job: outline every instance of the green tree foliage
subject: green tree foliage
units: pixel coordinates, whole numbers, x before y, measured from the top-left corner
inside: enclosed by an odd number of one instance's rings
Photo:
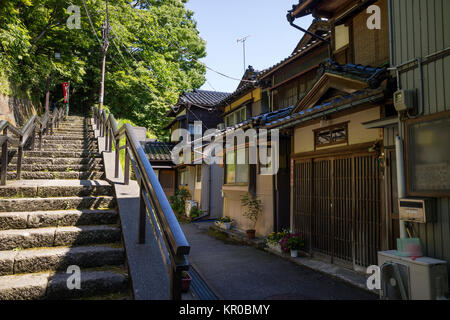
[[[118,118],[128,119],[139,125],[146,127],[159,136],[164,134],[162,128],[168,121],[165,115],[170,105],[176,103],[179,94],[184,91],[200,87],[205,81],[205,68],[198,60],[206,55],[205,41],[200,38],[192,12],[185,8],[186,0],[108,0],[110,26],[110,44],[107,55],[105,90],[105,103]],[[18,1],[0,1],[0,71],[2,78],[11,84],[12,92],[2,92],[19,96],[25,96],[43,103],[46,89],[47,79],[50,79],[51,96],[53,101],[63,98],[61,83],[70,79],[73,91],[71,98],[72,108],[85,111],[98,102],[102,58],[101,47],[97,39],[102,39],[102,29],[106,16],[106,0],[85,0],[96,33],[95,37],[81,0],[16,0]],[[69,29],[66,24],[69,15],[66,10],[71,4],[79,6],[81,10],[81,29]],[[61,59],[55,59],[55,53],[61,53]]]

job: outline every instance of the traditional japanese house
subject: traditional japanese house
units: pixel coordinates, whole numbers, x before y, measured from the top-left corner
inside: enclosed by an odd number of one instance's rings
[[[364,123],[381,119],[392,112],[392,91],[386,66],[389,62],[389,26],[387,16],[387,0],[373,1],[323,1],[305,0],[294,6],[287,17],[294,26],[296,19],[312,13],[314,18],[326,18],[331,28],[330,60],[318,68],[314,79],[300,96],[289,116],[267,124],[266,128],[291,129],[291,141],[290,192],[291,230],[302,233],[310,253],[327,261],[362,270],[368,265],[377,264],[377,251],[387,247],[385,208],[383,200],[383,131],[379,129],[366,129]],[[366,11],[367,6],[376,3],[381,9],[381,29],[368,29],[366,21],[370,16]]]
[[[175,171],[174,166],[171,155],[171,151],[174,145],[170,143],[156,141],[151,139],[150,141],[142,142],[143,147],[154,170],[157,175],[163,189],[167,197],[169,197],[175,194]]]
[[[256,226],[256,235],[265,236],[274,231],[289,227],[289,209],[283,206],[282,201],[289,204],[289,198],[281,199],[277,207],[277,198],[281,193],[276,188],[276,180],[282,176],[281,171],[286,176],[289,163],[288,158],[290,146],[287,142],[289,137],[281,136],[280,145],[275,148],[272,144],[270,133],[267,142],[268,155],[281,150],[281,167],[277,174],[264,174],[261,168],[263,166],[259,160],[257,164],[249,163],[249,140],[225,149],[224,164],[224,179],[222,188],[224,200],[224,208],[223,215],[232,217],[235,222],[234,227],[243,231],[252,228],[251,222],[243,215],[244,209],[241,203],[241,197],[248,193],[260,200],[262,205],[262,212],[258,219]],[[270,91],[271,81],[267,78],[261,79],[261,74],[249,67],[236,91],[227,98],[222,101],[219,105],[226,128],[218,136],[222,135],[225,143],[226,136],[241,130],[256,129],[262,128],[266,122],[274,121],[289,114],[293,108],[293,104],[289,106],[282,105],[274,108],[271,102],[273,92]],[[239,164],[239,160],[245,160],[246,164]],[[283,187],[288,187],[288,177]],[[293,60],[300,55],[295,52]],[[267,70],[263,73],[269,76],[270,72]],[[273,213],[282,211],[278,216]]]
[[[176,144],[180,142],[181,137],[175,133],[175,129],[185,129],[189,131],[191,142],[196,134],[200,136],[208,129],[215,129],[221,121],[220,114],[216,107],[217,103],[227,97],[228,93],[200,90],[195,90],[191,92],[186,92],[180,95],[178,102],[167,114],[168,117],[175,117],[166,128],[171,130],[171,143]],[[217,183],[221,183],[222,175],[223,170],[219,169],[217,165],[210,166],[200,162],[192,162],[188,164],[181,164],[175,167],[176,171],[176,188],[185,188],[189,190],[193,200],[197,202],[201,210],[213,217],[220,217],[222,213],[222,200],[220,188],[215,187]],[[196,121],[198,125],[195,126]]]
[[[302,38],[291,55],[273,66],[259,73],[258,79],[263,83],[262,92],[263,95],[267,95],[269,103],[269,109],[273,112],[280,110],[288,110],[290,113],[301,96],[313,83],[317,75],[317,71],[321,64],[329,59],[329,44],[326,42],[331,39],[329,22],[316,18],[308,29],[308,32]],[[290,169],[291,137],[292,129],[281,130],[279,137],[279,169],[277,173],[273,178],[272,189],[273,187],[273,231],[280,231],[290,228]],[[266,118],[264,123],[273,121],[270,118]],[[326,41],[322,41],[318,38],[320,38]]]

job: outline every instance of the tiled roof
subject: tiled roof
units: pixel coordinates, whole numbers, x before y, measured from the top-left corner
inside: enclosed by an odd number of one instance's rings
[[[172,161],[171,152],[174,146],[173,144],[155,141],[151,141],[153,142],[146,142],[145,145],[145,149],[146,153],[148,156],[150,161]]]
[[[252,77],[248,79],[243,79],[236,90],[228,96],[223,99],[217,103],[217,106],[222,106],[228,103],[237,97],[259,86],[259,81],[256,79],[259,77],[260,73],[259,71],[253,71]]]
[[[259,74],[258,78],[261,79],[268,75],[268,74],[276,69],[281,66],[297,58],[307,52],[312,48],[316,47],[317,46],[323,42],[317,39],[314,39],[304,46],[295,51],[289,56],[279,62],[268,68],[261,71]],[[329,39],[331,36],[331,31],[328,31],[326,35],[322,37],[326,38],[324,39]]]
[[[288,13],[290,15],[294,18],[297,18],[305,16],[311,14],[314,7],[319,1],[320,0],[299,0],[297,4],[292,5],[292,10],[289,10]],[[302,11],[299,11],[300,8],[302,8]]]
[[[206,107],[212,107],[216,105],[220,101],[224,99],[230,95],[230,93],[212,91],[200,90],[195,89],[195,90],[181,94],[179,100],[178,104],[184,104],[189,103],[193,105],[201,106]]]
[[[375,88],[379,86],[381,81],[383,81],[388,76],[388,72],[386,68],[376,68],[368,66],[349,64],[342,65],[335,62],[336,61],[328,60],[327,64],[323,65],[323,71],[357,78],[366,81],[370,87]]]
[[[294,122],[298,120],[305,119],[310,116],[316,115],[319,116],[326,112],[336,108],[337,109],[340,107],[351,107],[355,105],[357,101],[362,101],[367,98],[375,97],[379,97],[380,99],[384,97],[384,90],[382,87],[375,89],[366,88],[368,89],[361,90],[343,97],[338,97],[332,101],[325,103],[317,105],[315,107],[292,114],[284,117],[280,117],[277,119],[270,122],[267,122],[266,127],[270,128],[274,128]],[[335,110],[336,112],[341,110]]]

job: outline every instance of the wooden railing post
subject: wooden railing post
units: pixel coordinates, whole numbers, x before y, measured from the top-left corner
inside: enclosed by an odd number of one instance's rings
[[[5,140],[2,146],[2,154],[1,161],[2,159],[1,166],[1,185],[6,185],[7,175],[8,154],[8,142],[9,141]],[[6,127],[3,131],[3,134],[6,138],[7,134],[7,129]]]
[[[115,147],[115,178],[119,178],[119,174],[120,158],[120,138],[116,138]]]
[[[17,173],[16,180],[20,180],[21,178],[22,159],[23,157],[23,137],[20,137],[19,144],[20,144],[18,149],[17,164]]]
[[[124,183],[125,185],[129,185],[130,177],[130,160],[129,147],[129,143],[128,138],[126,138],[125,157],[125,166],[124,179]]]
[[[34,123],[34,126],[31,141],[31,151],[34,151],[35,149],[35,145],[36,131],[36,127]]]
[[[42,149],[42,143],[43,131],[43,129],[44,131],[43,126],[41,126],[39,132],[39,151],[43,150]]]
[[[172,267],[172,271],[170,277],[170,283],[171,287],[170,290],[171,300],[175,300],[178,301],[182,300],[181,286],[182,280],[182,273],[183,271],[175,265]]]

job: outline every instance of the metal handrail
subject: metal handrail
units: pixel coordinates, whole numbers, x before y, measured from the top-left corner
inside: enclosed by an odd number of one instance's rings
[[[31,138],[31,144],[30,149],[34,151],[35,145],[36,130],[39,124],[39,150],[42,150],[42,137],[44,133],[48,134],[50,118],[49,112],[46,112],[40,120],[35,114],[30,118],[22,129],[18,129],[8,121],[4,120],[0,121],[0,146],[2,151],[1,156],[0,181],[0,185],[6,185],[7,177],[8,155],[8,143],[18,148],[17,163],[17,170],[16,179],[21,180],[21,173],[23,153],[24,148]],[[51,134],[53,134],[53,127],[58,127],[60,123],[65,117],[65,113],[61,113],[61,109],[56,109],[52,116],[51,125]],[[14,135],[18,137],[17,141],[8,136],[8,130]]]
[[[130,165],[133,161],[140,189],[139,224],[138,237],[140,245],[145,243],[145,230],[146,216],[148,215],[159,246],[160,251],[171,281],[170,293],[173,300],[181,300],[181,292],[182,272],[189,270],[188,256],[190,251],[190,247],[170,204],[154,171],[144,151],[135,134],[131,125],[125,124],[119,129],[113,114],[107,115],[106,111],[93,107],[94,121],[101,137],[105,137],[106,152],[112,152],[114,142],[115,152],[115,178],[119,178],[119,152],[125,149],[125,162],[124,183],[128,186],[130,179]],[[120,147],[120,140],[125,136],[125,144]],[[169,259],[167,259],[166,253],[168,253]]]

